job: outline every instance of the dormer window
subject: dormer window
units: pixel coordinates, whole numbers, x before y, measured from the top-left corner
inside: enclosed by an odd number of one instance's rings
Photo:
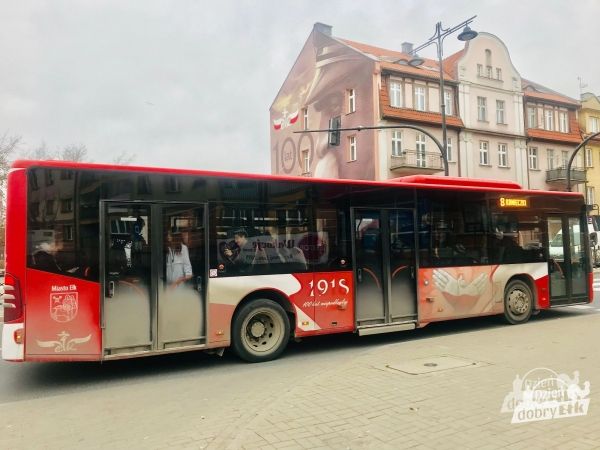
[[[414,90],[414,94],[415,100],[414,105],[415,109],[421,111],[425,111],[425,87],[421,86],[415,86]]]
[[[389,93],[390,99],[390,106],[394,107],[399,108],[403,107],[402,100],[402,86],[399,81],[392,80],[390,83]]]

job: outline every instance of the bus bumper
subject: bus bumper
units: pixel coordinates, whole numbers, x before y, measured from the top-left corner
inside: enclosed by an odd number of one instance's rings
[[[24,342],[23,338],[24,334],[24,323],[9,323],[3,325],[2,336],[2,359],[9,361],[13,361],[17,362],[24,361]]]

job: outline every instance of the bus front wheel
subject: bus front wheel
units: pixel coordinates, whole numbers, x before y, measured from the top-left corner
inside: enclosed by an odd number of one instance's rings
[[[232,346],[235,353],[241,358],[249,362],[261,362],[276,359],[283,351],[288,343],[290,332],[290,322],[283,308],[277,302],[267,299],[257,299],[246,304],[235,314],[232,326]]]
[[[505,290],[504,307],[504,315],[507,322],[511,324],[519,324],[527,322],[531,316],[533,311],[533,295],[529,286],[524,282],[520,280],[512,280],[507,286]]]

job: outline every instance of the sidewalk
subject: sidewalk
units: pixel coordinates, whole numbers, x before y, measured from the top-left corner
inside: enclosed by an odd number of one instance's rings
[[[315,376],[292,389],[269,408],[244,426],[206,442],[212,448],[262,447],[269,444],[276,448],[290,447],[357,448],[527,448],[600,448],[600,356],[600,315],[581,315],[574,313],[558,318],[552,312],[549,316],[521,326],[509,326],[388,345],[350,360],[345,365]],[[591,384],[591,405],[587,416],[518,424],[511,424],[511,414],[500,414],[503,399],[512,389],[512,380],[537,367],[546,367],[572,376],[576,369],[580,374],[580,385],[589,380]],[[416,369],[427,361],[441,361],[438,356],[451,356],[473,362],[471,366],[415,375],[391,369],[390,365],[414,362],[409,369]]]
[[[85,391],[78,390],[54,397],[25,400],[0,405],[0,415],[5,418],[0,440],[0,446],[6,448],[198,448],[221,449],[254,448],[332,448],[336,449],[461,448],[473,449],[600,448],[600,314],[568,309],[547,312],[520,326],[497,326],[494,318],[479,327],[463,329],[459,326],[434,332],[416,331],[396,334],[392,339],[370,340],[368,345],[349,344],[348,348],[322,353],[302,354],[302,344],[295,346],[293,357],[269,363],[252,365],[210,359],[192,374],[184,365],[160,377],[149,367],[147,379]],[[511,414],[500,412],[505,396],[512,391],[514,379],[537,367],[543,367],[571,376],[579,370],[579,387],[591,382],[589,414],[584,416],[516,424],[511,424]],[[393,367],[414,371],[444,369],[427,373],[411,374]],[[458,363],[461,367],[443,369],[448,363]],[[107,371],[118,371],[118,365],[106,366]],[[54,368],[43,373],[58,373]]]

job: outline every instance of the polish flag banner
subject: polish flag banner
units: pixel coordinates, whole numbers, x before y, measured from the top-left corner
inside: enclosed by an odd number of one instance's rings
[[[288,122],[290,125],[296,123],[297,119],[298,120],[299,113],[298,109],[297,111],[291,114],[288,118]]]

